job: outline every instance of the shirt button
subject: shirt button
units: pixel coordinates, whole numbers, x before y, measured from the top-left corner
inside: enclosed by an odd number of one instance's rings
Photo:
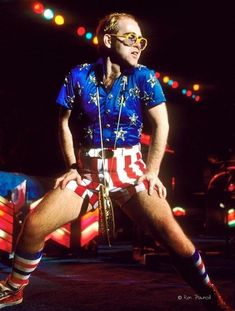
[[[110,109],[106,109],[105,113],[106,111],[106,114],[108,114],[110,113]]]
[[[108,128],[110,128],[110,124],[107,123],[106,126]]]
[[[108,96],[108,99],[112,99],[113,97],[112,93],[111,95],[110,93]]]

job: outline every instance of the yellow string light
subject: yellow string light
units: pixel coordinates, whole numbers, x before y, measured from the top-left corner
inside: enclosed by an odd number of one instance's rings
[[[64,24],[65,20],[64,22],[64,17],[61,15],[56,15],[54,19],[55,23],[55,24],[59,25],[59,26]]]

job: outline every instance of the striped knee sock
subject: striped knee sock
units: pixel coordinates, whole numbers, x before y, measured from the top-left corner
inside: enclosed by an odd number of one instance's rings
[[[32,254],[28,253],[18,250],[16,250],[14,258],[12,273],[10,275],[7,281],[7,283],[11,288],[16,289],[28,283],[28,280],[32,272],[35,270],[39,263],[42,257],[42,250],[36,253]]]
[[[204,264],[201,257],[200,253],[196,250],[195,251],[191,258],[192,260],[192,262],[195,266],[199,274],[199,276],[204,284],[206,285],[211,283]]]
[[[211,282],[200,254],[196,249],[192,256],[188,257],[183,257],[176,254],[173,254],[173,263],[174,265],[180,273],[183,278],[196,292],[197,293],[202,295],[206,294],[211,284]]]

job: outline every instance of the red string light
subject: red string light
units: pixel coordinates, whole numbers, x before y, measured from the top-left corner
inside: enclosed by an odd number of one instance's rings
[[[33,11],[37,14],[42,14],[44,11],[44,7],[42,3],[38,2],[34,2],[32,8],[33,6]]]

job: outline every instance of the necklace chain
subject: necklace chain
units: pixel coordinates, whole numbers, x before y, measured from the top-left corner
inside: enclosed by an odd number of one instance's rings
[[[104,141],[103,143],[102,124],[101,112],[100,101],[99,90],[97,86],[97,94],[96,92],[97,100],[98,112],[99,126],[100,134],[101,150],[102,164],[104,179],[104,183],[100,184],[99,191],[99,198],[100,226],[100,230],[102,234],[107,240],[109,247],[111,247],[111,238],[115,236],[115,225],[114,212],[112,202],[109,196],[109,190],[107,184],[109,181],[106,181],[105,174]],[[125,99],[124,95],[126,87],[127,81],[127,77],[123,76],[122,80],[121,97],[119,110],[116,130],[116,134],[113,149],[115,149],[117,144],[119,125],[120,127],[120,122],[123,104]],[[110,167],[110,171],[112,171],[113,161],[112,157]],[[111,179],[110,173],[109,175],[109,180]]]
[[[99,126],[100,134],[101,154],[103,170],[103,174],[105,174],[105,165],[104,158],[105,160],[104,153],[104,145],[103,138],[102,123],[101,110],[100,103],[100,99],[98,85],[96,94],[97,100],[98,112]],[[118,131],[119,129],[121,116],[123,104],[125,99],[125,93],[127,82],[127,76],[123,76],[122,79],[121,97],[119,110],[117,123],[115,139],[113,149],[117,149],[116,148],[118,137]],[[104,186],[107,187],[107,182],[105,178],[104,179]],[[113,161],[113,157],[111,163],[110,168],[110,172],[112,169]]]

